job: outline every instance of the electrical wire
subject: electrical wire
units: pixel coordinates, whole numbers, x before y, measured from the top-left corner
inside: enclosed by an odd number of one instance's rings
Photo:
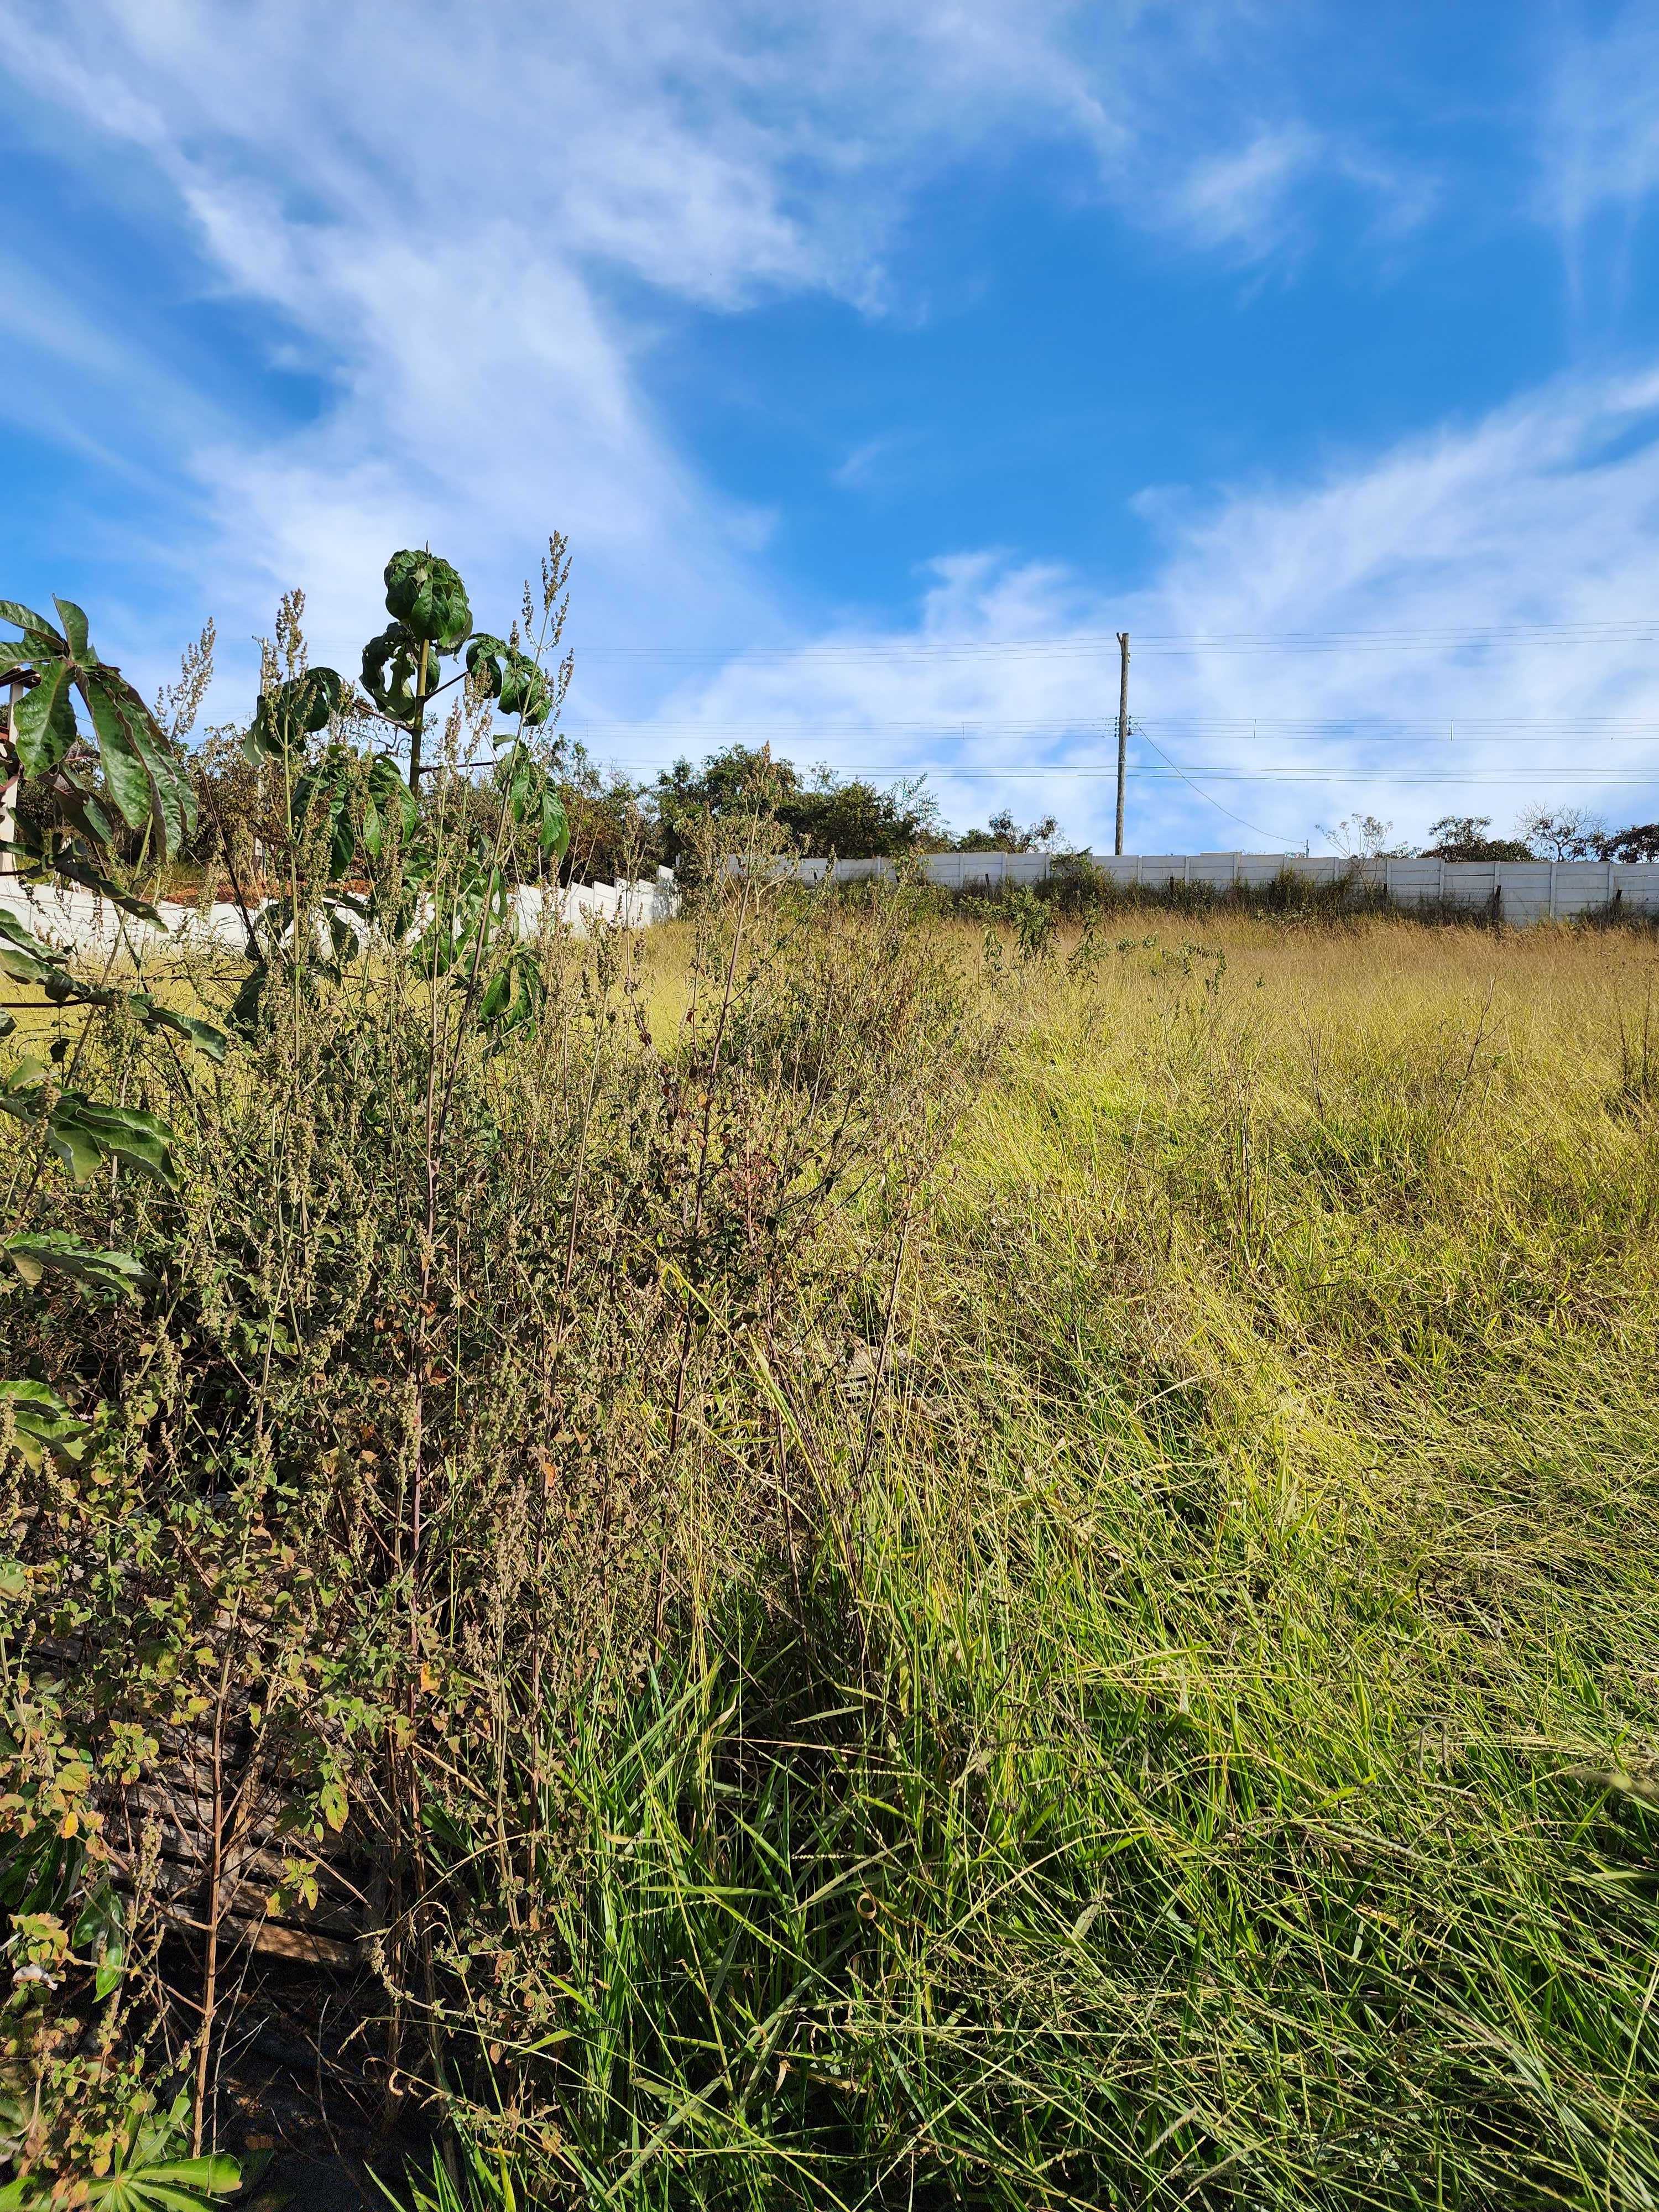
[[[1285,833],[1267,830],[1261,825],[1249,822],[1224,806],[1210,793],[1204,789],[1166,756],[1152,739],[1143,732],[1136,732],[1167,763],[1197,794],[1231,819],[1256,834],[1270,837],[1282,837]],[[1120,806],[1119,816],[1119,839],[1121,835],[1121,810]],[[1127,782],[1127,768],[1124,775]]]
[[[1531,720],[1476,719],[1458,715],[1411,724],[1333,720],[1296,721],[1270,718],[1134,718],[1134,728],[1180,738],[1213,738],[1231,744],[1324,742],[1347,744],[1478,741],[1548,744],[1587,737],[1607,743],[1659,743],[1659,720],[1613,721],[1571,717]],[[1115,717],[1012,718],[996,720],[866,724],[848,731],[812,731],[776,723],[675,723],[624,718],[569,720],[562,726],[571,734],[605,738],[623,734],[674,738],[699,742],[842,743],[871,738],[925,739],[935,744],[1027,744],[1032,739],[1114,738]]]
[[[1252,770],[1221,766],[1184,767],[1164,756],[1166,769],[1132,765],[1126,772],[1130,781],[1165,781],[1175,778],[1246,783],[1279,783],[1296,787],[1346,784],[1385,784],[1461,788],[1510,786],[1535,789],[1547,777],[1497,775],[1419,775],[1389,771]],[[933,775],[949,781],[1115,781],[1115,768],[1081,769],[1061,767],[963,767],[952,763],[929,762],[898,769],[880,765],[848,765],[835,770],[841,776],[872,783],[919,781]],[[1574,787],[1659,788],[1658,771],[1652,776],[1571,776]],[[616,761],[618,768],[661,770],[660,758]]]
[[[1659,623],[1649,617],[1613,621],[1346,631],[1152,633],[1133,638],[1132,651],[1196,654],[1217,653],[1400,651],[1425,647],[1465,647],[1536,641],[1600,645],[1659,642]],[[1077,632],[1060,637],[989,639],[913,638],[730,647],[590,643],[579,648],[581,659],[738,665],[878,659],[1115,656],[1118,650],[1116,633]]]

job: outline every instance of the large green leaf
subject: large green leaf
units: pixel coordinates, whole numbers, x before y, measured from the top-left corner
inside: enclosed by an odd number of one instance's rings
[[[49,663],[39,683],[14,702],[11,723],[18,757],[26,775],[45,775],[56,767],[75,739],[76,726],[69,689],[71,674],[70,664],[59,659]]]
[[[398,763],[389,756],[379,755],[369,767],[363,810],[363,846],[372,859],[379,860],[383,851],[386,828],[395,819],[402,839],[411,837],[419,820],[418,803],[404,779]]]
[[[394,623],[364,646],[360,671],[363,687],[382,712],[395,720],[406,720],[415,711],[420,641],[403,623]]]
[[[539,959],[532,947],[515,947],[490,978],[479,1002],[480,1018],[500,1036],[534,1025],[545,1000],[545,982]]]
[[[21,603],[0,599],[0,618],[46,641],[55,650],[61,653],[66,648],[67,641],[47,619]]]
[[[356,852],[356,838],[352,817],[353,766],[350,756],[342,748],[333,748],[295,786],[294,802],[296,822],[304,829],[313,831],[319,820],[326,831],[329,854],[329,874],[335,878],[347,872]]]
[[[46,1385],[29,1379],[0,1381],[0,1397],[12,1415],[17,1449],[29,1466],[39,1470],[48,1451],[60,1460],[72,1462],[80,1457],[91,1429],[88,1425],[70,1416],[63,1401]]]
[[[53,856],[49,865],[58,874],[106,899],[128,914],[164,931],[168,927],[164,918],[154,904],[125,892],[98,869],[67,853],[60,852]]]
[[[84,1098],[79,1093],[64,1092],[53,1109],[47,1125],[48,1140],[68,1164],[90,1141],[100,1158],[117,1158],[150,1174],[171,1189],[177,1189],[179,1178],[172,1150],[173,1133],[167,1122],[146,1111]]]
[[[95,1963],[95,2001],[102,2002],[119,1984],[125,1963],[125,1909],[122,1898],[106,1879],[99,1881],[88,1896],[73,1929],[72,1942],[76,1952],[91,1953]]]
[[[104,681],[100,671],[81,671],[76,680],[96,731],[107,787],[119,812],[130,828],[141,829],[155,811],[151,778],[144,753],[136,740],[124,689]]]
[[[155,721],[139,694],[118,672],[100,664],[80,672],[78,684],[90,707],[95,696],[106,699],[112,717],[143,768],[148,787],[149,807],[161,831],[164,852],[178,853],[196,823],[195,792],[171,744]],[[94,723],[103,744],[104,727],[94,710]]]
[[[480,687],[492,698],[498,696],[501,691],[503,672],[502,664],[510,649],[505,641],[491,634],[477,631],[468,641],[465,658],[465,665],[468,673],[476,678]]]
[[[503,765],[507,779],[507,799],[510,816],[517,824],[533,827],[539,848],[544,854],[562,856],[568,845],[570,834],[566,809],[546,769],[520,750]]]
[[[331,716],[338,711],[344,695],[344,681],[332,667],[320,665],[276,686],[260,697],[244,749],[250,757],[279,757],[303,744],[304,737],[325,728]]]
[[[88,617],[81,607],[53,594],[53,602],[63,626],[64,635],[75,659],[84,663],[96,662],[97,657],[90,648]]]
[[[216,1063],[223,1063],[228,1042],[223,1033],[212,1024],[156,1001],[147,993],[127,994],[127,1002],[137,1011],[145,1025],[153,1030],[167,1030],[180,1036]]]
[[[538,726],[547,720],[552,708],[552,696],[544,674],[535,660],[514,649],[508,648],[497,694],[500,708],[504,714],[520,716],[527,725]]]
[[[125,1253],[88,1246],[65,1231],[18,1232],[4,1240],[3,1249],[20,1277],[31,1287],[37,1285],[46,1272],[64,1274],[92,1288],[124,1295],[131,1295],[154,1280],[152,1275],[136,1258]]]
[[[189,2100],[183,2094],[162,2112],[139,2111],[126,2124],[106,2172],[17,2180],[0,2190],[0,2212],[59,2212],[59,2207],[76,2206],[82,2212],[206,2212],[215,2201],[235,2195],[243,2187],[244,2170],[237,2160],[223,2153],[187,2157],[177,2154],[189,2141]]]
[[[144,1110],[88,1099],[80,1093],[65,1090],[48,1107],[45,1065],[37,1059],[25,1058],[0,1083],[0,1109],[27,1122],[40,1124],[44,1117],[47,1145],[76,1182],[84,1181],[107,1158],[118,1158],[155,1176],[172,1190],[178,1188],[178,1171],[172,1151],[173,1132],[165,1121]]]
[[[87,2212],[198,2212],[214,2198],[236,2194],[241,2185],[241,2169],[228,2154],[217,2154],[196,2159],[170,2161],[139,2171],[112,2175],[102,2185],[94,2185],[86,2201]]]
[[[136,693],[128,690],[127,701],[129,726],[149,775],[155,804],[164,833],[166,852],[177,854],[196,827],[197,805],[194,786]]]
[[[106,851],[115,842],[116,826],[98,797],[66,770],[57,779],[56,799],[59,810],[94,854]]]
[[[0,906],[0,973],[15,981],[44,987],[64,976],[69,956],[34,936],[6,908]]]

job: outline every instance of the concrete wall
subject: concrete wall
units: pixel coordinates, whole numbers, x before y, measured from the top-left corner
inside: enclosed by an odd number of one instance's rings
[[[61,890],[24,891],[13,878],[0,878],[0,902],[26,927],[55,945],[91,955],[125,947],[143,954],[161,946],[165,938],[153,926],[126,915],[89,892]],[[656,876],[623,884],[568,885],[556,894],[557,917],[578,936],[596,924],[641,928],[672,918],[678,910],[678,896],[671,871],[660,870]],[[204,910],[163,902],[160,908],[167,937],[185,943],[215,943],[240,952],[246,947],[247,931],[235,905],[217,902]],[[537,887],[525,886],[514,894],[519,929],[531,935],[539,928],[546,895]]]
[[[1382,892],[1401,906],[1441,902],[1476,908],[1489,906],[1499,891],[1504,919],[1516,924],[1552,917],[1565,918],[1618,904],[1625,909],[1659,911],[1659,865],[1592,861],[1451,862],[1431,859],[1349,860],[1337,857],[1231,852],[1089,857],[1093,866],[1117,884],[1162,892],[1186,884],[1224,891],[1237,886],[1267,886],[1284,873],[1313,884],[1334,884],[1347,880]],[[1056,871],[1053,855],[972,853],[929,855],[921,864],[928,880],[956,890],[1041,883]],[[893,875],[893,863],[880,859],[836,862],[836,879],[848,881]],[[822,881],[830,866],[828,861],[807,860],[793,864],[802,880]]]
[[[1362,884],[1402,906],[1441,902],[1476,909],[1489,908],[1498,892],[1502,917],[1514,925],[1618,908],[1659,915],[1659,864],[1597,862],[1449,862],[1425,859],[1357,861],[1293,854],[1212,853],[1091,857],[1091,865],[1115,883],[1160,893],[1186,884],[1224,892],[1237,886],[1267,886],[1284,873],[1314,884]],[[12,879],[0,878],[0,902],[49,941],[87,953],[107,952],[123,943],[142,951],[159,943],[158,933],[87,892],[23,892]],[[678,915],[680,899],[671,871],[626,884],[568,885],[557,894],[559,920],[580,936],[594,925],[644,928]],[[967,890],[1041,883],[1056,871],[1053,855],[981,854],[928,855],[921,864],[927,878],[946,888]],[[204,912],[175,904],[161,908],[169,935],[242,950],[246,934],[235,906],[218,902]],[[880,859],[836,862],[837,881],[892,877],[894,864]],[[544,894],[532,886],[516,893],[519,927],[530,934],[540,927]],[[820,859],[778,863],[778,871],[811,883],[823,880],[831,864]]]

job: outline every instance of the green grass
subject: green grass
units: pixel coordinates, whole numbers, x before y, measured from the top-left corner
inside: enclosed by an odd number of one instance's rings
[[[102,1655],[23,1742],[19,1772],[60,1737],[108,1772],[111,1715],[164,1732],[189,1676],[192,1716],[258,1682],[273,1772],[388,1874],[377,1965],[338,1999],[394,2118],[412,2084],[441,2141],[424,2203],[725,2212],[730,2208],[1650,2208],[1659,2202],[1659,1116],[1644,1055],[1653,941],[1635,933],[1137,915],[1131,934],[1016,938],[908,911],[904,895],[764,907],[733,884],[720,912],[635,944],[558,948],[545,1022],[500,1055],[457,1033],[446,1139],[433,1142],[431,1072],[450,1000],[401,970],[296,999],[222,1076],[120,1058],[98,1072],[167,1105],[188,1159],[183,1205],[120,1178],[52,1194],[54,1218],[137,1249],[166,1287],[149,1309],[27,1308],[31,1361],[74,1401],[115,1407],[78,1466],[14,1478],[13,1528],[45,1636],[62,1607]],[[193,2048],[189,1948],[174,1929],[137,2020],[180,2066]],[[152,1616],[169,1673],[129,1632]]]
[[[734,1587],[712,1592],[673,1660],[574,1744],[567,1780],[580,1814],[562,1929],[573,1966],[545,2112],[482,2129],[508,2151],[519,2182],[618,2205],[1650,2205],[1659,2196],[1656,1475],[1659,1464],[1655,1119],[1621,1091],[1619,1024],[1638,1017],[1653,959],[1640,939],[1544,931],[1501,939],[1381,921],[1329,933],[1218,921],[1202,947],[1135,937],[1079,974],[1036,965],[983,986],[1012,1028],[1005,1060],[945,1162],[908,1243],[869,1459],[862,1415],[797,1419],[801,1455],[835,1504],[800,1606],[784,1611]],[[468,2185],[500,2195],[483,2150]]]

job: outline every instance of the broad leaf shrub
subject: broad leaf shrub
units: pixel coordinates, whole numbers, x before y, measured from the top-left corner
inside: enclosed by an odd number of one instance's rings
[[[877,930],[816,916],[763,878],[720,876],[694,926],[688,1009],[653,1025],[635,940],[510,927],[508,840],[556,855],[563,825],[543,769],[518,737],[484,755],[490,822],[454,730],[416,807],[356,736],[361,708],[306,665],[290,609],[289,669],[272,669],[246,751],[282,784],[271,900],[247,902],[247,952],[175,945],[146,986],[173,1024],[148,1021],[131,991],[74,1004],[76,1080],[123,1119],[61,1141],[104,1145],[93,1177],[73,1153],[38,1170],[64,1092],[10,1123],[0,1171],[34,1208],[3,1313],[12,1386],[0,1395],[0,1792],[12,1972],[0,2071],[25,2122],[10,2144],[24,2203],[61,2176],[94,2193],[141,2139],[161,2176],[177,2148],[152,2116],[184,2111],[186,2166],[224,2142],[223,2070],[247,1980],[273,1955],[346,1976],[358,2033],[339,2075],[392,2119],[492,2112],[503,2045],[530,2035],[573,1963],[561,1897],[583,1875],[572,1741],[631,1701],[729,1583],[791,1602],[832,1509],[790,1445],[791,1424],[836,1381],[850,1340],[878,1335],[917,1164],[936,1155],[975,1079],[982,1046],[957,979],[896,907]],[[517,676],[510,653],[464,695],[465,716],[497,712],[512,681],[520,729],[549,705],[558,676]],[[216,1055],[173,1048],[189,1022],[230,1042]],[[207,2164],[175,2184],[210,2194],[224,2169]]]

